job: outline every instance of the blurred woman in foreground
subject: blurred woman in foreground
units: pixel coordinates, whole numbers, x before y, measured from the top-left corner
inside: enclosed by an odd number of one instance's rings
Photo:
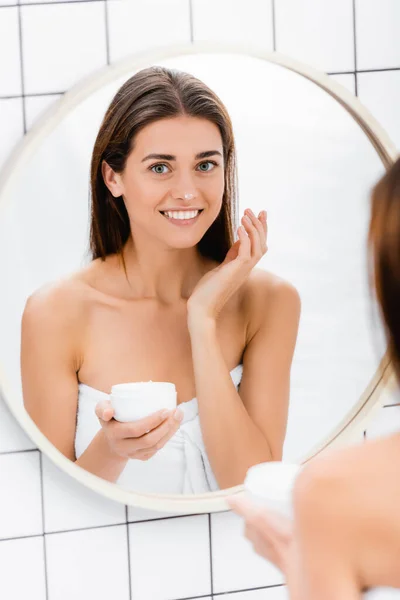
[[[257,508],[247,499],[231,497],[228,502],[234,511],[244,517],[246,524],[245,535],[253,544],[255,550],[282,570],[286,578],[291,600],[357,600],[366,589],[379,586],[400,587],[400,432],[395,434],[354,447],[333,451],[314,459],[304,467],[296,481],[293,497],[294,507],[294,523],[278,514]],[[373,188],[368,243],[368,249],[371,254],[372,278],[384,324],[388,347],[397,379],[400,383],[400,157]]]

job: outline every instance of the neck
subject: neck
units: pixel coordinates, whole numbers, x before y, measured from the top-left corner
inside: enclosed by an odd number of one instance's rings
[[[164,304],[174,304],[188,299],[199,280],[211,267],[210,261],[201,256],[196,246],[188,248],[157,248],[139,243],[130,236],[124,248],[123,253],[129,285],[136,296],[143,298],[154,299]]]

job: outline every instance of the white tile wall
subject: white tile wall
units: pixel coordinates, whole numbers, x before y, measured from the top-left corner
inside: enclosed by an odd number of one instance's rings
[[[110,61],[114,62],[137,51],[141,51],[151,47],[178,44],[190,42],[189,2],[185,0],[146,0],[146,2],[130,2],[126,0],[112,0],[107,4],[110,48]]]
[[[129,506],[128,509],[128,521],[131,522],[145,521],[150,520],[161,519],[171,517],[176,517],[180,513],[172,513],[156,511],[152,511],[147,509],[137,507]]]
[[[13,417],[8,408],[0,393],[0,454],[6,452],[14,452],[24,450],[34,449],[35,446],[28,436],[24,432]],[[16,101],[21,104],[21,100],[17,99]],[[14,100],[10,101],[8,100],[4,102],[13,102]],[[0,109],[2,105],[0,99]],[[19,137],[23,136],[22,135],[21,131]],[[0,123],[0,131],[1,129],[1,121]]]
[[[273,51],[273,21],[272,4],[271,0],[248,0],[244,3],[240,0],[220,0],[216,2],[212,0],[193,0],[193,37],[195,41],[212,41],[236,43],[255,43],[263,49],[269,51]]]
[[[74,2],[45,5],[40,4],[21,7],[23,57],[25,90],[26,94],[64,91],[87,75],[107,65],[105,26],[105,12],[104,1],[97,2]]]
[[[140,522],[129,525],[131,577],[132,583],[132,598],[137,598],[141,600],[167,600],[171,598],[186,598],[198,595],[206,595],[211,593],[209,530],[209,520],[208,515],[201,515],[175,518],[158,521]],[[155,577],[155,566],[157,572]]]
[[[6,159],[11,151],[23,135],[24,131],[23,106],[23,100],[20,98],[0,98],[0,168],[2,167]]]
[[[256,43],[268,50],[276,49],[323,70],[355,93],[355,70],[357,66],[357,93],[400,146],[400,131],[398,113],[400,89],[399,0],[355,0],[356,44],[354,38],[353,0],[217,0],[150,0],[143,2],[136,0],[20,0],[0,0],[0,167],[14,146],[49,104],[84,76],[139,49],[193,40],[213,40]],[[201,596],[207,600],[223,597],[235,600],[286,600],[288,596],[281,574],[255,554],[249,542],[243,538],[241,519],[229,512],[206,515],[180,516],[121,506],[94,494],[58,470],[46,457],[42,457],[22,431],[0,398],[0,598],[12,600],[28,597],[32,600],[103,599],[112,597],[121,600],[175,600]],[[385,407],[367,430],[368,439],[400,428],[400,406]],[[371,69],[390,69],[382,72],[359,73]],[[23,38],[18,35],[20,18]]]
[[[244,525],[242,519],[230,511],[228,512],[215,513],[211,515],[212,533],[212,555],[214,588],[214,592],[224,592],[255,587],[277,585],[283,582],[282,574],[271,564],[267,562],[255,553],[250,542],[243,535]]]
[[[400,21],[400,3],[396,0],[355,0],[356,12],[357,65],[358,70],[396,68],[400,68],[400,43],[398,26]]]
[[[40,456],[37,449],[29,452],[23,452],[0,455],[0,510],[0,539],[12,538],[42,534],[43,530],[41,486],[40,461]]]
[[[42,95],[26,97],[25,100],[26,128],[29,130],[35,121],[40,117],[43,112],[47,109],[58,99],[63,95],[61,94],[49,94],[49,95],[40,96]]]
[[[71,478],[52,463],[47,457],[43,457],[43,497],[45,518],[44,527],[45,532],[52,532],[126,523],[126,511],[123,505],[99,495]]]
[[[357,74],[358,90],[358,95],[360,99],[375,117],[390,136],[398,148],[400,148],[400,121],[398,108],[400,103],[400,70],[395,70],[391,71],[383,71]]]
[[[130,600],[130,590],[127,533],[126,525],[116,526],[64,533],[50,534],[46,535],[47,579],[50,599],[63,600],[86,600],[91,597],[100,600],[108,600],[112,598],[120,600]]]
[[[46,597],[46,585],[44,551],[44,541],[42,536],[9,540],[0,542],[0,562],[1,568],[0,587],[0,598],[7,600],[20,600],[27,597],[31,600],[44,600]]]
[[[21,78],[20,59],[18,11],[18,7],[3,7],[0,16],[0,56],[4,57],[7,56],[7,60],[1,60],[0,65],[0,96],[15,95],[22,93]]]
[[[321,0],[276,0],[275,5],[276,33],[276,50],[282,53],[290,55],[299,60],[327,72],[354,71],[354,55],[353,10],[352,0],[338,0],[321,2]]]
[[[233,600],[289,600],[289,597],[287,589],[285,586],[281,586],[277,587],[273,587],[265,589],[260,589],[249,591],[234,593],[223,595],[224,600],[226,599]],[[215,598],[219,598],[216,595]]]

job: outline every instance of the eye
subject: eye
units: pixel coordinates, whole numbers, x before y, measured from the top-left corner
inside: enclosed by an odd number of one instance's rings
[[[199,167],[201,167],[209,165],[213,165],[213,167],[209,169],[207,168],[200,168],[201,171],[206,172],[213,170],[214,167],[219,165],[214,161],[207,161],[200,163]]]
[[[158,163],[158,164],[151,166],[150,169],[153,173],[160,174],[164,174],[167,172],[162,170],[164,166],[165,167],[167,168],[167,165],[166,165],[162,163]],[[158,169],[159,170],[154,170],[154,169]]]

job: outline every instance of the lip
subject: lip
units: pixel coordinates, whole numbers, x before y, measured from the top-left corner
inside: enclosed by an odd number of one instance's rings
[[[169,222],[174,225],[181,226],[189,226],[194,224],[197,222],[203,211],[201,208],[200,211],[196,217],[189,219],[178,219],[170,218],[165,215],[160,211],[161,216],[163,217]],[[192,209],[195,210],[197,209]]]

